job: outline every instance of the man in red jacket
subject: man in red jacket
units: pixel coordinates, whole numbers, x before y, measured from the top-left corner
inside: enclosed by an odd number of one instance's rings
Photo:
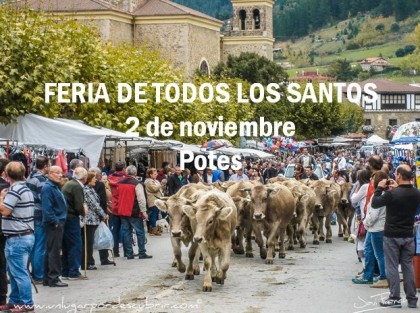
[[[114,257],[120,257],[119,250],[120,235],[121,223],[121,219],[118,210],[119,195],[118,190],[118,183],[127,176],[124,170],[126,164],[119,162],[115,164],[115,172],[114,172],[108,176],[109,183],[111,188],[112,200],[112,213],[110,216],[110,220],[112,232],[114,240],[114,246],[113,250],[114,254]]]
[[[146,199],[143,187],[139,180],[136,178],[137,170],[135,166],[130,165],[126,169],[127,177],[123,178],[118,184],[118,213],[121,218],[121,222],[123,234],[123,244],[127,259],[133,259],[134,257],[131,238],[131,229],[134,229],[136,233],[139,250],[139,259],[145,259],[152,258],[152,256],[146,254],[145,243],[145,230],[143,221],[147,219]]]

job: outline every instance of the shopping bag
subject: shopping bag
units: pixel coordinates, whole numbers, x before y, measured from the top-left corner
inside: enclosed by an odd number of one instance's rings
[[[113,237],[112,233],[108,227],[104,222],[101,222],[95,232],[94,237],[94,241],[93,248],[99,250],[106,250],[113,249],[114,243]]]

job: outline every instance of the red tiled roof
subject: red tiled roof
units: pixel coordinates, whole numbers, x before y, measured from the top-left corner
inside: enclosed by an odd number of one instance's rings
[[[169,0],[149,0],[144,4],[136,9],[133,13],[134,16],[163,16],[186,15],[191,15],[221,23],[223,22],[200,12],[179,4],[173,2]]]
[[[420,88],[419,86],[415,86],[405,83],[400,83],[394,82],[388,79],[382,78],[378,79],[369,79],[358,83],[362,88],[368,83],[373,83],[378,87],[374,90],[378,93],[411,93],[420,94]]]

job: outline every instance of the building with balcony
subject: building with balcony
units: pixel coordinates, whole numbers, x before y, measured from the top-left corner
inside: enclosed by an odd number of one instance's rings
[[[363,108],[364,112],[365,122],[362,131],[367,134],[375,133],[383,138],[392,139],[392,130],[398,126],[413,121],[420,121],[420,84],[411,84],[394,82],[388,79],[369,79],[359,83],[363,90],[364,86],[368,83],[372,83],[376,85],[375,91],[378,95],[377,100],[372,103],[366,102],[362,97],[368,95],[363,93],[359,105]]]

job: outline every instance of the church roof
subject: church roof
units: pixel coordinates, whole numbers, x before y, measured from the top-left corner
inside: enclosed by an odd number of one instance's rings
[[[15,5],[21,7],[28,7],[33,9],[38,10],[49,12],[66,12],[89,11],[116,11],[124,13],[127,13],[108,3],[98,0],[64,0],[66,1],[58,0],[19,0],[10,4]]]
[[[189,15],[198,17],[203,18],[217,22],[222,23],[221,21],[205,14],[182,5],[173,2],[169,0],[149,0],[144,4],[136,9],[133,13],[134,16],[164,16],[185,15]]]

